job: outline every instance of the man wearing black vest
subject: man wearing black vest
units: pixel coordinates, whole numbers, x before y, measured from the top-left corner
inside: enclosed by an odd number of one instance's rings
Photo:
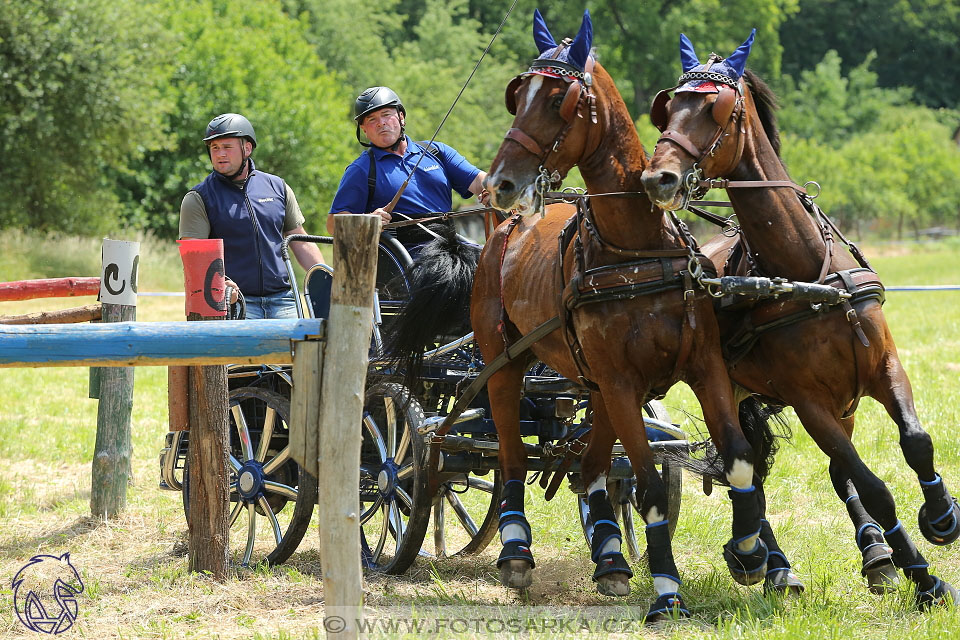
[[[292,234],[305,234],[304,218],[292,189],[280,177],[258,170],[250,157],[257,144],[255,132],[250,122],[240,114],[229,113],[216,116],[207,126],[204,139],[213,170],[205,180],[188,191],[181,204],[179,238],[221,238],[224,246],[224,265],[229,285],[239,288],[245,299],[247,318],[297,318],[297,312],[286,269],[280,254],[283,238]],[[293,242],[289,247],[305,270],[324,260],[316,243]]]
[[[335,213],[375,213],[385,222],[427,217],[452,210],[452,190],[465,198],[483,193],[482,181],[487,174],[475,167],[453,148],[441,142],[423,143],[412,141],[405,133],[405,109],[396,93],[387,87],[379,86],[366,89],[356,100],[354,109],[358,142],[368,148],[345,171],[331,207],[326,229],[333,234]],[[422,245],[431,240],[431,234],[419,225],[396,228],[396,237],[414,256]],[[392,215],[384,209],[409,175],[410,180]],[[360,135],[362,130],[369,142],[364,142]]]

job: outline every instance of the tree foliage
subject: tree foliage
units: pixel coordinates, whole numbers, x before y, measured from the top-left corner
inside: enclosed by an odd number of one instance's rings
[[[759,32],[749,62],[781,95],[785,156],[796,179],[821,181],[823,207],[851,228],[867,224],[890,233],[958,221],[958,149],[951,139],[960,120],[957,111],[917,105],[955,106],[960,89],[944,81],[938,70],[956,67],[960,9],[946,0],[859,1],[801,0],[520,0],[468,87],[457,96],[513,0],[267,0],[243,4],[217,0],[0,0],[0,226],[27,226],[97,234],[127,225],[170,236],[176,233],[180,199],[211,170],[201,139],[205,124],[217,113],[237,110],[251,118],[260,139],[254,158],[261,168],[284,177],[297,192],[311,231],[319,231],[345,166],[363,150],[356,144],[352,108],[358,92],[372,85],[389,85],[400,94],[408,111],[408,132],[415,140],[429,139],[447,116],[438,136],[482,169],[490,163],[511,120],[503,105],[503,87],[537,55],[530,33],[532,10],[539,5],[556,39],[576,34],[585,6],[591,11],[597,56],[616,81],[649,149],[658,138],[645,115],[654,92],[673,85],[679,73],[678,33],[687,33],[703,59],[711,50],[726,56],[756,27]]]
[[[876,230],[901,236],[908,228],[914,231],[927,226],[960,223],[960,183],[955,179],[960,173],[960,152],[951,139],[951,128],[940,119],[955,120],[956,112],[951,117],[908,103],[911,89],[884,89],[877,86],[877,75],[868,69],[872,56],[853,69],[848,77],[841,76],[842,60],[831,50],[813,71],[804,71],[796,87],[788,77],[781,99],[782,109],[780,123],[784,133],[783,154],[796,180],[817,180],[823,191],[819,204],[846,227],[860,229],[864,223],[876,221]]]
[[[172,236],[176,230],[181,196],[211,170],[202,138],[206,124],[218,113],[239,112],[248,117],[257,132],[258,144],[253,156],[260,169],[282,176],[295,191],[312,230],[321,230],[322,216],[316,216],[325,198],[336,186],[347,157],[342,141],[351,133],[340,106],[330,99],[339,87],[339,79],[318,60],[306,38],[306,21],[289,18],[278,1],[263,0],[237,12],[235,3],[224,0],[157,0],[152,7],[167,32],[177,36],[172,48],[173,61],[159,86],[173,107],[156,123],[169,140],[168,148],[148,153],[132,167],[124,183],[129,201],[134,202],[133,221]]]
[[[111,228],[124,202],[113,192],[106,170],[123,171],[130,161],[165,144],[156,124],[167,105],[153,75],[165,63],[165,35],[128,0],[5,0],[0,11],[0,159],[0,225],[77,232],[102,232]]]
[[[799,11],[789,17],[781,29],[781,39],[785,50],[783,72],[794,76],[816,64],[827,50],[835,50],[846,63],[845,72],[859,64],[873,51],[878,53],[875,66],[881,88],[905,86],[914,87],[917,101],[928,106],[957,108],[960,104],[960,86],[949,78],[951,70],[960,67],[960,5],[954,0],[858,0],[854,2],[834,0],[799,0]]]

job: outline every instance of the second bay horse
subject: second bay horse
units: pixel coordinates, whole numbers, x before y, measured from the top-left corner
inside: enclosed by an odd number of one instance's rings
[[[773,110],[776,100],[764,83],[744,66],[753,40],[753,35],[727,60],[713,53],[706,64],[700,64],[689,40],[680,36],[683,71],[672,99],[666,90],[655,99],[650,118],[663,132],[642,181],[654,203],[669,210],[685,206],[692,192],[712,186],[726,187],[740,226],[740,247],[734,247],[738,238],[720,237],[702,247],[722,274],[781,277],[800,282],[817,282],[839,287],[853,296],[840,308],[781,299],[763,301],[755,305],[734,305],[718,313],[731,378],[744,388],[776,403],[792,406],[804,427],[830,459],[830,477],[853,522],[865,572],[873,591],[882,591],[899,567],[916,586],[915,601],[920,608],[958,600],[956,588],[929,573],[927,562],[904,530],[888,487],[863,463],[852,442],[854,415],[861,396],[877,398],[898,426],[903,455],[919,480],[925,501],[919,516],[920,531],[932,544],[948,544],[960,536],[960,510],[933,466],[933,443],[918,419],[910,385],[882,311],[882,284],[855,247],[849,254],[834,245],[839,231],[790,178],[779,156],[779,138]]]

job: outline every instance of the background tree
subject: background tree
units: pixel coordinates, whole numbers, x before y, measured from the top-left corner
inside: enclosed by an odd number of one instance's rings
[[[166,31],[177,38],[171,46],[173,61],[164,77],[156,79],[171,107],[154,125],[167,138],[168,147],[145,154],[124,177],[125,198],[131,203],[130,221],[138,226],[147,226],[167,236],[175,236],[182,195],[211,171],[202,137],[206,123],[220,112],[239,112],[251,119],[259,140],[253,159],[263,170],[282,176],[295,191],[307,219],[308,232],[322,230],[324,201],[336,186],[348,157],[342,141],[353,132],[343,117],[342,107],[333,99],[340,86],[338,78],[319,61],[307,39],[306,21],[289,17],[278,0],[261,0],[238,11],[236,3],[225,0],[158,0],[150,6]]]
[[[167,62],[167,35],[129,0],[5,0],[0,11],[0,192],[0,225],[75,233],[101,233],[116,228],[123,212],[122,199],[115,194],[115,176],[126,171],[129,162],[166,144],[157,123],[168,104],[161,87],[154,83],[158,72]]]
[[[960,67],[960,5],[954,0],[859,0],[855,2],[836,0],[799,0],[799,11],[791,15],[780,27],[780,36],[784,49],[783,72],[796,77],[802,69],[811,69],[829,49],[836,50],[846,64],[845,72],[861,63],[871,51],[879,52],[875,65],[880,87],[910,86],[916,89],[916,100],[930,107],[960,107],[960,85],[948,79],[949,70]]]

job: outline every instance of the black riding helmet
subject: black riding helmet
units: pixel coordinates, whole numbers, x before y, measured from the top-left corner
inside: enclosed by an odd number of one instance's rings
[[[226,113],[217,116],[207,125],[203,142],[208,143],[214,139],[226,137],[236,137],[249,139],[255,149],[257,142],[254,128],[247,118],[242,115],[234,113]]]
[[[256,135],[253,127],[247,118],[242,115],[234,113],[226,113],[217,116],[208,123],[203,140],[208,149],[208,155],[210,154],[209,143],[216,139],[228,137],[244,138],[250,141],[254,150],[257,145]],[[228,178],[232,180],[242,173],[247,164],[245,160],[237,172]]]
[[[385,107],[395,107],[399,115],[405,116],[405,109],[398,95],[390,87],[376,86],[367,89],[358,96],[355,102],[355,122],[357,123],[356,136],[361,145],[369,147],[369,143],[364,142],[360,135],[360,123],[366,115]],[[403,139],[405,119],[401,118],[401,134],[394,147]]]

